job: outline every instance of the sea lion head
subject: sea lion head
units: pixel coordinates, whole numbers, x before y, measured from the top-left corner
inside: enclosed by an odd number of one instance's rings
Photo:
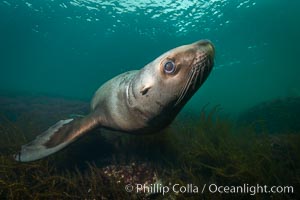
[[[134,92],[139,100],[143,105],[145,110],[156,112],[160,109],[165,109],[169,108],[175,110],[182,108],[204,82],[207,78],[212,69],[214,62],[214,56],[215,52],[213,44],[207,40],[201,40],[191,44],[178,47],[163,54],[143,68],[138,75],[135,81]]]
[[[131,132],[135,129],[134,131],[140,133],[142,132],[147,133],[155,132],[164,128],[171,123],[183,107],[204,82],[207,78],[212,69],[214,62],[214,55],[215,53],[213,44],[209,41],[205,40],[201,40],[192,44],[181,46],[166,52],[138,71],[130,81],[126,90],[127,104],[131,113],[129,121],[131,122],[130,127]]]
[[[161,58],[159,65],[159,73],[161,78],[161,83],[163,83],[168,89],[161,88],[161,91],[168,94],[169,102],[174,107],[182,107],[192,96],[199,88],[204,82],[207,78],[209,74],[212,69],[214,62],[214,47],[211,42],[206,40],[202,40],[192,44],[179,47],[168,52]]]

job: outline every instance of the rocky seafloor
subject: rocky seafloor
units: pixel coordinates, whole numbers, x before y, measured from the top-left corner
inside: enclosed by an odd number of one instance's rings
[[[238,126],[231,120],[218,117],[217,108],[210,111],[199,110],[199,114],[189,118],[185,115],[179,116],[171,126],[162,132],[152,135],[136,136],[104,130],[96,130],[64,150],[54,155],[36,162],[20,163],[14,161],[12,155],[19,150],[21,145],[27,143],[58,120],[68,118],[75,114],[85,115],[89,109],[89,104],[84,101],[63,98],[43,96],[15,95],[0,96],[0,199],[230,199],[234,198],[245,199],[299,199],[300,177],[300,135],[296,125],[290,125],[286,128],[282,128],[291,121],[284,121],[286,114],[294,115],[300,99],[274,101],[277,107],[272,110],[272,102],[257,106],[244,113]],[[254,185],[281,186],[293,186],[293,193],[260,193],[253,196],[250,192],[225,194],[218,192],[211,192],[207,189],[202,191],[203,186],[213,184],[224,186]],[[170,191],[164,194],[159,191],[146,192],[136,189],[137,184],[152,188],[156,185],[170,187],[175,184],[188,188],[191,184],[198,187],[198,191],[187,190],[179,193]],[[270,116],[276,111],[277,118],[282,114],[281,126],[275,131],[273,126],[258,130],[254,122],[257,118],[253,113],[259,116]],[[132,187],[130,192],[126,191],[128,185]],[[270,117],[265,120],[273,121]],[[294,116],[294,123],[298,123]]]

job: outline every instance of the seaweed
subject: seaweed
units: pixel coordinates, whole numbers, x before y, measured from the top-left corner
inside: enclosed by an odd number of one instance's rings
[[[42,130],[63,116],[67,117],[66,113],[62,113],[56,103],[61,102],[69,113],[85,113],[87,108],[86,103],[69,100],[60,100],[47,97],[27,99],[28,105],[16,114],[12,114],[17,110],[8,110],[7,103],[12,109],[14,104],[19,108],[17,99],[2,101],[0,105],[0,111],[4,110],[1,105],[6,108],[6,112],[0,112],[0,199],[7,199],[230,199],[234,198],[245,199],[299,199],[300,177],[300,134],[286,132],[275,134],[269,134],[267,130],[258,134],[253,126],[238,126],[232,121],[220,116],[220,105],[209,111],[204,109],[196,116],[179,116],[171,126],[157,134],[141,136],[129,135],[107,131],[96,131],[65,150],[42,160],[29,163],[19,163],[13,160],[12,155],[23,144],[29,141]],[[152,195],[140,193],[127,193],[123,187],[129,183],[142,183],[149,184],[160,183],[164,185],[177,184],[184,185],[191,183],[198,186],[212,184],[227,186],[248,184],[253,185],[257,184],[270,186],[289,185],[294,186],[294,193],[276,194],[229,194],[211,193],[206,190],[203,194],[179,193],[172,193]],[[45,115],[43,119],[38,116]],[[49,121],[45,120],[49,116]]]
[[[182,148],[179,156],[179,160],[172,173],[168,173],[165,177],[171,177],[171,182],[176,183],[180,182],[191,183],[202,186],[208,183],[213,183],[225,186],[249,184],[255,186],[258,182],[262,185],[274,186],[279,185],[293,185],[294,189],[299,188],[299,171],[300,139],[299,134],[285,134],[274,136],[267,133],[257,134],[255,130],[248,127],[238,127],[228,120],[215,116],[218,112],[218,107],[206,114],[203,110],[198,123],[194,121],[189,130],[184,128],[180,130],[177,127],[176,131],[180,133],[179,138],[181,144],[185,140],[187,145]],[[264,194],[251,197],[258,199],[291,199],[295,198],[296,192],[293,194],[281,194],[273,195]],[[207,192],[204,197],[216,199],[231,199],[234,195],[220,196]],[[249,194],[236,194],[235,197],[247,199],[250,198]],[[185,134],[185,137],[180,136]]]

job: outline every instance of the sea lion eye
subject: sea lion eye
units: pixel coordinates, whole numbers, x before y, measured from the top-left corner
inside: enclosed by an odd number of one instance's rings
[[[175,70],[175,63],[172,61],[167,61],[164,65],[164,72],[168,74],[170,74],[174,72]]]

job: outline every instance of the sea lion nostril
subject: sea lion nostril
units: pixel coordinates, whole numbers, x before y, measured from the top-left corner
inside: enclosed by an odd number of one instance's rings
[[[200,47],[203,46],[201,47],[205,46],[210,45],[212,46],[213,45],[211,41],[209,40],[199,40],[201,41],[196,41],[198,42],[194,43]]]
[[[215,48],[212,42],[208,40],[201,40],[199,41],[195,43],[194,43],[200,51],[204,52],[206,55],[212,59],[214,59],[215,52]]]
[[[212,43],[207,43],[205,48],[208,55],[212,60],[214,58],[214,54],[215,52],[214,47]]]

